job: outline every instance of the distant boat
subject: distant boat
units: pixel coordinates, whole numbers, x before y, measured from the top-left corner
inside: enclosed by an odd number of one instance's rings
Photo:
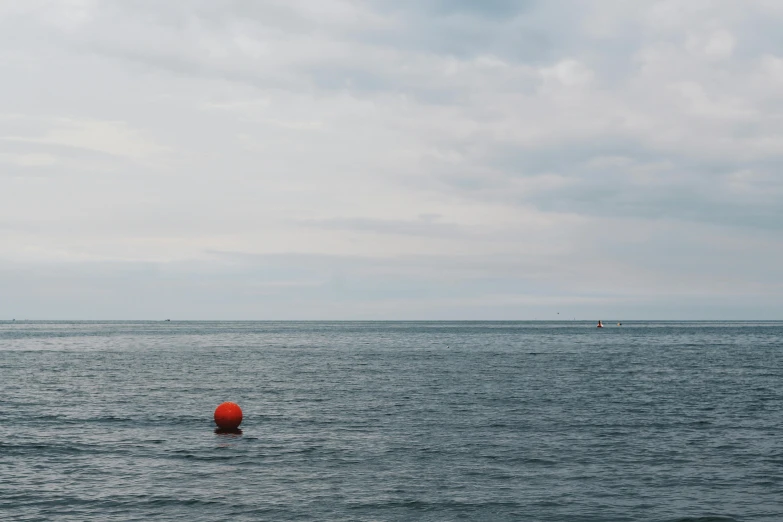
[[[599,319],[597,326],[597,328],[603,328],[603,325],[601,321]]]
[[[170,322],[170,319],[167,319],[164,321],[169,322]]]

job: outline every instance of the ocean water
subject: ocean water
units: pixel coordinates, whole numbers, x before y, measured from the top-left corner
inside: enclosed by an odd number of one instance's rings
[[[783,521],[783,323],[630,323],[598,329],[586,322],[12,322],[0,322],[0,520],[274,520],[406,521],[410,520],[555,521]],[[245,412],[241,434],[215,434],[212,413],[226,399],[239,403]]]

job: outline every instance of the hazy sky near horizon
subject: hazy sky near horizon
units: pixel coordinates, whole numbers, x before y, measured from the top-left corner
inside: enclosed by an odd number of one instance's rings
[[[437,0],[199,0],[136,1],[28,0],[0,4],[0,318],[35,319],[632,319],[783,319],[783,3],[778,0],[721,1]]]

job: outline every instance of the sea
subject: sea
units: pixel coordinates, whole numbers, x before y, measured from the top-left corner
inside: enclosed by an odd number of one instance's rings
[[[289,521],[333,520],[356,521],[783,521],[783,322],[612,322],[599,330],[592,321],[534,322],[58,322],[0,321],[0,521],[250,520]],[[240,433],[216,433],[212,413],[223,400],[237,402],[245,413]]]

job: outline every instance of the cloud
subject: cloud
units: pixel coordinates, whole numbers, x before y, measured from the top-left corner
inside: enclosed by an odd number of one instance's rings
[[[141,160],[165,152],[166,148],[144,139],[136,131],[130,130],[124,122],[58,120],[49,124],[49,128],[43,136],[4,136],[0,138],[5,141],[35,144],[47,146],[71,148],[92,151],[109,155]]]
[[[783,304],[767,291],[781,272],[765,260],[780,254],[782,229],[783,53],[775,36],[783,12],[775,2],[625,2],[459,1],[413,2],[293,1],[49,2],[41,0],[0,6],[0,62],[6,71],[0,105],[0,232],[0,261],[51,267],[61,282],[77,276],[96,286],[88,267],[106,263],[107,278],[141,282],[146,272],[125,272],[117,266],[191,267],[198,275],[172,290],[171,305],[193,285],[258,310],[273,311],[269,289],[300,304],[278,309],[316,317],[318,308],[339,299],[350,318],[371,310],[427,317],[445,308],[454,316],[502,314],[501,302],[525,317],[534,317],[534,302],[613,306],[666,315],[682,298],[696,305],[723,298],[753,312],[752,294],[778,312]],[[244,268],[213,269],[215,251],[261,256],[273,279],[251,277],[253,292],[227,280],[251,274]],[[327,283],[342,265],[364,274],[346,287]],[[269,259],[284,259],[297,270],[281,271]],[[210,305],[187,309],[208,317]],[[73,287],[57,283],[63,296],[73,295]]]
[[[408,235],[419,236],[446,236],[465,237],[471,233],[452,223],[442,223],[437,221],[437,215],[422,215],[418,220],[388,220],[357,218],[337,218],[322,220],[303,221],[301,225],[327,229],[368,232],[374,234]]]
[[[42,167],[51,166],[57,163],[57,161],[55,157],[49,154],[6,154],[0,153],[0,162],[4,162],[23,167]]]

